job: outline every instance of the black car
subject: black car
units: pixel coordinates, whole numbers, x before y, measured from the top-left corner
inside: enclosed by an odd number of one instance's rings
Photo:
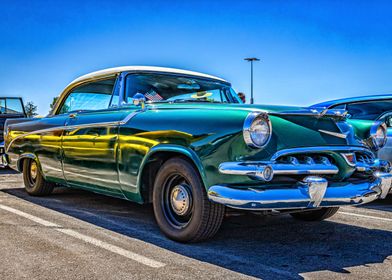
[[[7,119],[19,118],[23,118],[27,117],[23,104],[23,100],[21,98],[11,97],[0,97],[0,167],[4,167],[6,165],[6,161],[4,159],[5,150],[4,149],[4,125]]]

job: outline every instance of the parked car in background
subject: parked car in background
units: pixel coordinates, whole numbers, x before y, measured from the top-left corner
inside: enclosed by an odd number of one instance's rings
[[[337,109],[347,110],[349,121],[354,127],[360,127],[362,130],[364,126],[370,128],[368,135],[362,135],[363,138],[368,138],[372,135],[368,142],[368,143],[378,155],[378,158],[392,161],[392,94],[385,95],[362,96],[328,101],[310,106],[314,108]],[[378,145],[374,145],[373,140],[371,140],[379,136],[380,142],[384,141],[383,133],[387,133],[387,141],[383,144],[386,146]],[[385,123],[385,127],[380,127],[380,123]]]
[[[252,105],[242,104],[229,82],[209,75],[182,70],[156,67],[120,67],[95,72],[78,78],[66,87],[49,116],[20,123],[6,122],[6,141],[7,159],[11,167],[23,173],[25,188],[30,195],[49,195],[57,184],[91,191],[142,203],[152,203],[156,220],[163,233],[170,238],[182,242],[194,242],[210,238],[217,232],[222,222],[226,207],[264,213],[289,213],[299,220],[318,221],[333,216],[340,206],[357,205],[385,197],[391,187],[391,167],[388,162],[377,160],[369,148],[355,134],[354,129],[345,122],[345,110],[321,110],[296,107]],[[359,134],[367,133],[358,129]]]
[[[4,125],[7,119],[24,118],[26,117],[26,113],[24,109],[23,102],[21,98],[9,97],[0,97],[0,167],[5,167],[6,165],[5,157],[4,152]]]

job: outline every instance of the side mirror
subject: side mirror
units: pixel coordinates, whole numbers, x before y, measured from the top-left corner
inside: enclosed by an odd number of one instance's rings
[[[146,99],[144,95],[140,93],[136,93],[133,97],[132,100],[134,105],[136,106],[140,106],[143,111],[145,107],[145,105]]]

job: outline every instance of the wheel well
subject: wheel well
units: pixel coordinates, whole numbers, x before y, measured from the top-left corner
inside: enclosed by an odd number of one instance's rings
[[[152,203],[152,192],[155,181],[156,176],[161,166],[168,160],[175,157],[180,158],[186,160],[193,165],[198,172],[199,171],[192,159],[185,155],[181,153],[177,152],[168,152],[165,151],[161,152],[157,152],[152,155],[148,160],[146,164],[143,169],[141,177],[141,194],[143,199],[145,203]]]
[[[31,159],[29,158],[22,158],[18,161],[17,168],[19,171],[19,172],[23,172],[24,161],[28,159]]]

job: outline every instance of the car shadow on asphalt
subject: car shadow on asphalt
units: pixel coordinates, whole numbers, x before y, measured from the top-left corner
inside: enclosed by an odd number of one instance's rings
[[[227,217],[221,229],[213,239],[203,243],[193,244],[180,244],[167,239],[161,234],[155,222],[152,207],[148,205],[140,205],[83,191],[63,188],[59,188],[49,197],[41,198],[28,196],[23,189],[6,189],[1,191],[41,206],[48,208],[120,234],[148,242],[163,248],[194,259],[215,265],[250,276],[266,279],[302,279],[301,273],[326,270],[341,273],[349,273],[345,268],[355,266],[365,266],[372,263],[381,263],[392,254],[392,234],[388,231],[367,228],[329,221],[313,223],[299,222],[286,215],[270,217],[263,217],[252,215]]]
[[[372,203],[359,206],[362,208],[377,210],[392,212],[392,194],[390,194],[384,199],[380,199]]]
[[[12,169],[5,167],[0,167],[0,175],[11,175],[20,174],[20,173]]]

